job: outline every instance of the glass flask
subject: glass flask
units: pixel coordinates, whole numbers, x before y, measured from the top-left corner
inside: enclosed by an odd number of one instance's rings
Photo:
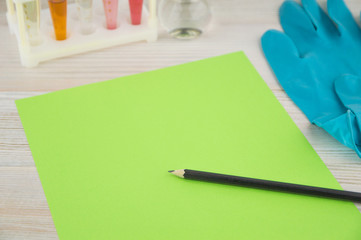
[[[159,7],[159,18],[161,23],[171,36],[180,39],[192,39],[198,37],[205,29],[210,21],[211,17],[210,9],[206,0],[161,0]]]

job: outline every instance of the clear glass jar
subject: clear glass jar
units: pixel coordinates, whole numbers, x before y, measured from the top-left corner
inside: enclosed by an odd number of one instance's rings
[[[210,21],[211,17],[210,9],[206,0],[161,0],[159,7],[159,18],[161,23],[171,36],[180,39],[192,39],[198,37],[205,29]]]

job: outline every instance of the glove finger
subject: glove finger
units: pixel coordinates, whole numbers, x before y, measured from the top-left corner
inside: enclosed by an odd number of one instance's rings
[[[339,33],[335,25],[323,10],[317,3],[316,0],[302,0],[302,5],[308,15],[316,28],[316,30],[319,34],[320,35],[324,35],[327,37],[332,36],[339,35]]]
[[[329,17],[336,23],[341,36],[346,35],[348,34],[357,39],[358,42],[361,37],[361,31],[359,27],[355,21],[351,13],[348,9],[343,0],[328,0],[327,5]]]
[[[269,30],[262,36],[261,40],[262,46],[265,56],[273,70],[279,82],[288,95],[295,103],[306,115],[311,122],[317,115],[318,110],[315,111],[311,110],[309,106],[313,106],[317,109],[317,102],[315,99],[316,95],[314,92],[316,88],[312,74],[308,68],[307,60],[300,58],[298,51],[292,40],[285,34],[276,30]]]
[[[297,3],[293,1],[287,1],[282,4],[280,11],[280,21],[283,28],[286,34],[291,38],[302,56],[310,50],[315,39],[319,38],[318,37],[315,27],[310,19],[302,7]]]
[[[281,32],[276,30],[269,30],[262,36],[261,40],[262,48],[266,58],[274,71],[278,79],[283,79],[288,77],[292,71],[292,68],[295,68],[301,60],[298,51],[296,47],[292,41],[288,36]]]

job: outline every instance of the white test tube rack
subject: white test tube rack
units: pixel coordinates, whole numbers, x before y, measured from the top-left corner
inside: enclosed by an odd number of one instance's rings
[[[26,67],[35,67],[41,62],[86,52],[134,42],[143,41],[151,42],[156,41],[158,35],[156,9],[156,0],[149,0],[148,10],[143,3],[142,18],[141,25],[132,25],[130,22],[130,14],[128,1],[119,0],[118,20],[118,25],[117,29],[111,30],[106,29],[104,9],[101,1],[94,1],[93,5],[93,23],[94,31],[88,35],[81,32],[81,22],[79,21],[75,2],[67,5],[67,40],[56,41],[49,9],[40,10],[40,35],[41,43],[35,46],[31,44],[27,36],[24,22],[23,3],[34,1],[35,0],[6,0],[7,6],[7,12],[6,14],[10,32],[16,36],[22,65]]]

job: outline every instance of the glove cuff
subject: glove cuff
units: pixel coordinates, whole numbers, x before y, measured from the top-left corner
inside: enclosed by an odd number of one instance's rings
[[[337,117],[326,122],[321,123],[316,120],[313,123],[322,128],[330,134],[336,139],[343,144],[348,147],[354,150],[361,159],[361,148],[360,144],[361,140],[360,126],[359,126],[357,117],[351,110],[347,110],[347,112]]]

